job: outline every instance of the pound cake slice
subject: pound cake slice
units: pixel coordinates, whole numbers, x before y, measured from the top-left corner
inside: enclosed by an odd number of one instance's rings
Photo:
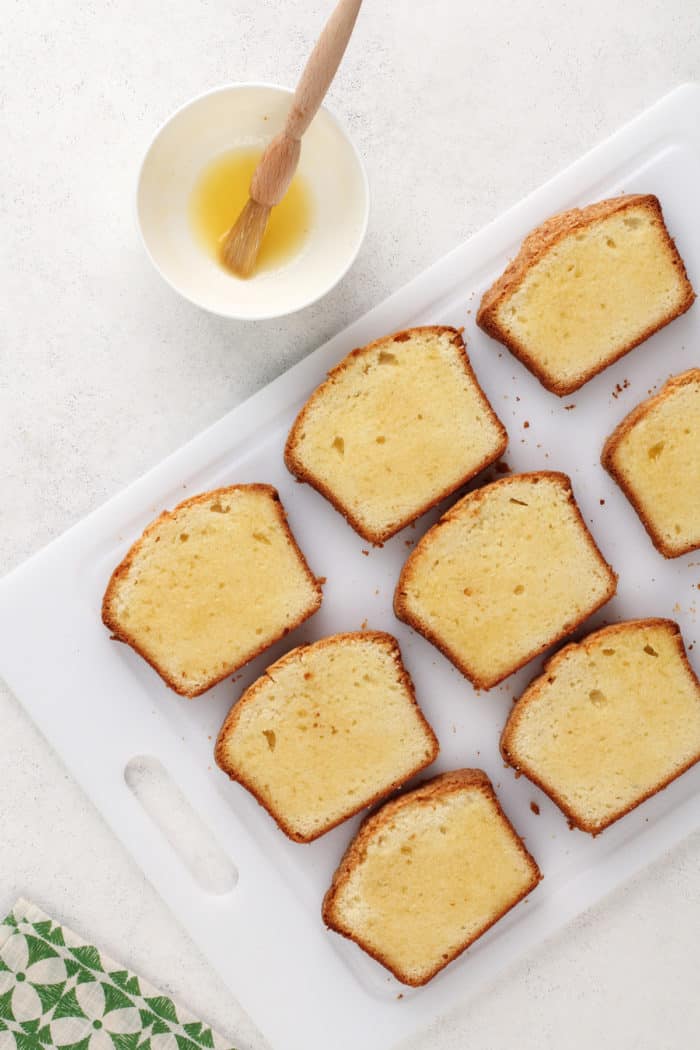
[[[595,835],[670,783],[700,759],[700,684],[689,664],[678,625],[671,620],[649,619],[618,623],[596,631],[577,643],[568,645],[548,661],[541,676],[534,680],[512,709],[502,735],[501,748],[505,761],[542,788],[563,811],[571,825]]]
[[[368,805],[382,798],[437,758],[438,741],[417,705],[412,682],[402,662],[398,642],[389,634],[369,631],[334,635],[290,651],[244,692],[225,720],[216,743],[215,758],[220,768],[252,793],[289,837],[298,842],[309,842]]]
[[[330,928],[352,940],[391,971],[403,983],[415,986],[424,985],[537,886],[541,876],[538,867],[504,814],[486,774],[477,769],[464,769],[440,775],[385,805],[364,822],[337,869],[323,903],[323,919]]]
[[[472,492],[456,503],[422,538],[404,564],[394,597],[395,614],[435,644],[478,688],[489,689],[574,629],[615,594],[616,576],[599,551],[582,518],[572,492],[570,479],[564,474],[544,471],[506,477]]]
[[[657,549],[667,558],[674,558],[700,547],[700,368],[694,368],[670,379],[658,394],[636,407],[619,425],[605,444],[601,458],[604,466],[620,486],[634,507]]]
[[[651,195],[629,195],[606,200],[550,218],[527,237],[515,259],[483,297],[476,319],[481,328],[504,345],[530,369],[548,390],[566,396],[692,306],[695,297],[682,260],[666,228],[658,199]]]
[[[405,330],[352,351],[329,375],[327,380],[314,392],[295,421],[286,443],[285,460],[289,471],[328,498],[362,537],[379,545],[502,456],[507,444],[507,433],[483,393],[468,360],[461,333],[454,328],[433,326]]]
[[[294,539],[276,490],[267,484],[235,485],[198,495],[161,514],[145,531],[113,573],[103,599],[102,619],[115,638],[128,644],[144,657],[176,693],[191,697],[199,695],[252,659],[319,609],[322,598],[321,590]]]

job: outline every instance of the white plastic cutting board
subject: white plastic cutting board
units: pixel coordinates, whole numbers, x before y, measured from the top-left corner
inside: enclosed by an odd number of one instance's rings
[[[619,594],[588,626],[612,619],[653,615],[677,618],[687,644],[696,642],[700,553],[668,562],[653,549],[633,510],[598,464],[603,439],[627,412],[670,375],[700,363],[700,305],[564,401],[550,394],[513,358],[474,327],[480,293],[498,275],[529,229],[556,211],[625,191],[656,192],[696,288],[700,283],[700,86],[681,87],[222,420],[7,577],[0,585],[0,672],[176,915],[277,1050],[383,1050],[471,993],[515,958],[700,824],[700,766],[595,839],[569,830],[562,815],[538,790],[503,767],[497,740],[512,699],[539,668],[538,660],[492,692],[476,695],[464,678],[430,645],[393,618],[392,591],[409,544],[435,519],[433,513],[380,549],[370,549],[318,494],[289,477],[282,462],[283,441],[296,411],[331,366],[350,349],[393,330],[418,323],[464,324],[470,360],[511,437],[506,459],[514,471],[550,467],[570,473],[583,513],[604,553],[620,575]],[[242,788],[227,781],[212,762],[212,740],[230,704],[267,663],[298,642],[366,623],[397,634],[423,708],[441,740],[441,755],[433,771],[474,764],[488,771],[510,816],[546,875],[538,889],[424,990],[403,989],[359,949],[324,929],[320,916],[321,897],[358,820],[351,821],[307,847],[290,843]],[[251,665],[234,685],[229,681],[194,702],[176,698],[132,651],[110,640],[100,621],[100,601],[111,570],[151,518],[188,495],[222,484],[266,481],[278,486],[296,536],[316,573],[327,578],[323,608],[311,621]],[[201,889],[125,785],[124,768],[134,755],[153,755],[162,762],[238,868],[239,884],[219,896]],[[697,647],[690,659],[700,669]]]

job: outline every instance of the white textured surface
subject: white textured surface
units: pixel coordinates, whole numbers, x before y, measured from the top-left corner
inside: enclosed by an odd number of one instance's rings
[[[329,102],[350,128],[367,164],[373,198],[369,235],[356,266],[340,287],[315,307],[289,320],[242,326],[209,317],[180,301],[149,268],[133,229],[132,196],[137,163],[155,127],[176,105],[209,86],[231,79],[292,81],[328,6],[314,0],[222,3],[40,2],[19,6],[4,27],[2,49],[8,127],[0,159],[3,182],[3,336],[0,352],[0,490],[3,496],[0,571],[9,569],[213,420],[677,83],[700,78],[700,15],[694,0],[563,3],[511,2],[474,9],[451,0],[368,6]],[[466,1004],[410,1046],[414,1050],[454,1050],[468,1043],[486,1050],[604,1047],[667,1050],[693,1045],[700,1017],[697,991],[700,836],[696,836],[507,974],[479,1003]],[[47,748],[11,696],[0,696],[3,754],[0,806],[0,911],[24,893],[191,1006],[246,1048],[264,1045]]]

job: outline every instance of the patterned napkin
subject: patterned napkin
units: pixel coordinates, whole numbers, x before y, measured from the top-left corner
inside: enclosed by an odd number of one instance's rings
[[[53,1047],[65,1050],[233,1050],[224,1039],[171,1000],[43,913],[38,907],[22,899],[0,926],[0,1050],[46,1050]]]

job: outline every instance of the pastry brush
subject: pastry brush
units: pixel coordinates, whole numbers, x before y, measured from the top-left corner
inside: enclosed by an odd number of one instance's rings
[[[224,262],[238,277],[248,278],[254,271],[272,207],[280,203],[287,191],[298,165],[302,137],[323,101],[343,56],[363,0],[339,0],[302,72],[283,130],[267,146],[256,168],[251,181],[248,200],[239,217],[223,239],[222,252]]]

